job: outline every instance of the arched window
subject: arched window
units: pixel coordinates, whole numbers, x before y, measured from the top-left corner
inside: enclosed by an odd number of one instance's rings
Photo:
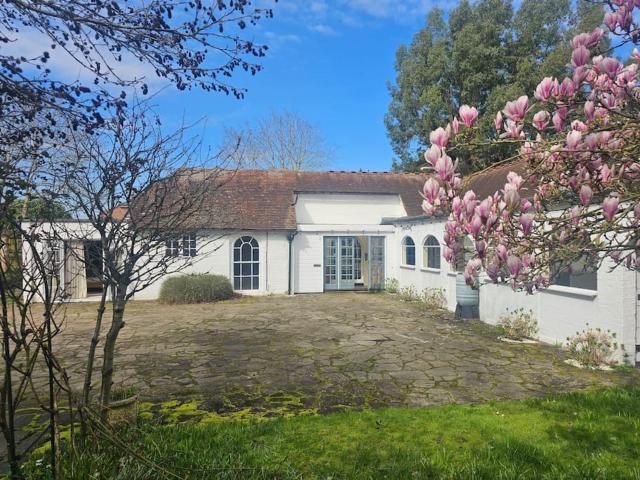
[[[435,269],[439,270],[441,267],[441,248],[439,242],[434,236],[430,235],[426,237],[426,238],[423,244],[423,268]]]
[[[402,244],[402,261],[403,265],[411,266],[415,266],[415,244],[412,238],[407,236],[403,239]]]
[[[243,236],[235,241],[233,251],[234,285],[234,290],[259,290],[259,248],[258,243],[253,237],[247,236]]]

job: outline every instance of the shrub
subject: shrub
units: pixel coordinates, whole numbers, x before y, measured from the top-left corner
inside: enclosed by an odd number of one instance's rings
[[[598,329],[588,329],[581,332],[577,332],[575,336],[567,338],[567,344],[566,349],[569,357],[588,367],[597,367],[613,363],[611,358],[614,352],[618,347],[615,341],[615,333],[611,333],[609,330],[605,331]]]
[[[399,282],[397,279],[393,278],[387,278],[384,285],[385,291],[389,293],[394,294],[398,293],[399,289]]]
[[[213,302],[228,299],[233,296],[233,288],[228,278],[222,275],[202,274],[191,274],[171,277],[164,281],[161,287],[159,297],[161,302],[173,304],[184,304]]]
[[[511,311],[507,311],[505,315],[501,316],[496,325],[504,337],[514,340],[520,340],[534,337],[538,330],[537,322],[531,310],[527,311],[522,308]]]
[[[444,309],[446,306],[446,299],[444,289],[436,288],[425,288],[422,292],[419,299],[427,308],[432,309]]]
[[[410,285],[409,286],[403,287],[398,290],[399,295],[402,300],[410,302],[419,300],[419,296],[417,291],[414,286]]]

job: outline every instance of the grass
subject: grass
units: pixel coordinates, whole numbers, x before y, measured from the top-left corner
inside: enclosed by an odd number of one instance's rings
[[[640,479],[640,388],[612,388],[525,401],[493,402],[476,406],[447,406],[428,408],[401,408],[253,421],[190,422],[170,425],[142,421],[135,428],[129,427],[121,433],[143,455],[177,476],[168,478],[208,479],[216,478],[235,479],[427,479],[436,478],[459,479]],[[79,453],[72,462],[65,456],[63,478],[156,479],[163,476],[133,457],[103,444]],[[35,467],[35,457],[29,463],[30,478],[44,478],[41,467]]]

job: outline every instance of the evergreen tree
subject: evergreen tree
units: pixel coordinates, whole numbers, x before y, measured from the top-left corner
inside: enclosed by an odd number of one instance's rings
[[[425,163],[421,155],[429,144],[429,133],[437,127],[449,122],[463,104],[475,105],[479,110],[480,135],[493,135],[495,113],[503,108],[506,101],[532,91],[540,78],[547,76],[562,77],[567,71],[566,59],[570,57],[569,39],[578,32],[591,30],[600,24],[603,16],[602,6],[580,0],[574,9],[571,0],[523,0],[515,11],[510,0],[480,0],[473,3],[468,0],[463,0],[447,14],[436,7],[427,15],[426,26],[416,33],[410,45],[401,45],[397,50],[395,67],[397,74],[395,83],[389,85],[391,100],[385,122],[395,156],[393,168],[398,171],[416,171]],[[494,146],[479,154],[476,149],[473,157],[468,153],[458,151],[456,155],[463,163],[461,172],[475,171],[510,154],[509,149]]]

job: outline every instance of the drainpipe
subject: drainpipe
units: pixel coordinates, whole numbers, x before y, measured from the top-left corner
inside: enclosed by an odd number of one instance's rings
[[[289,246],[289,254],[288,277],[288,294],[291,295],[293,294],[292,289],[292,257],[293,251],[292,244],[294,239],[298,232],[299,231],[288,231],[287,238]]]

